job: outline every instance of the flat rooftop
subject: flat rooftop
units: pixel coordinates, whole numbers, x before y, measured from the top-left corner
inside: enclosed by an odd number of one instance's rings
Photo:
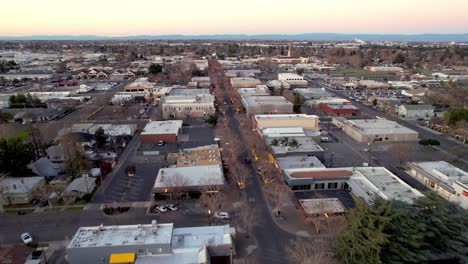
[[[204,166],[197,166],[174,168],[163,168],[159,170],[153,188],[162,188],[178,186],[183,187],[193,187],[212,186],[223,185],[225,181],[223,173],[220,165],[208,165]]]
[[[418,133],[397,123],[386,119],[360,119],[346,120],[346,118],[344,123],[360,131],[365,134],[397,134]]]
[[[423,196],[419,191],[411,187],[395,175],[383,167],[357,167],[353,169],[354,173],[352,180],[360,183],[358,184],[364,188],[371,188],[371,191],[377,192],[382,198],[391,199],[401,200],[407,202],[412,202],[415,198]],[[371,185],[368,184],[369,181]]]
[[[317,157],[304,155],[305,156],[294,156],[281,158],[277,158],[276,160],[280,167],[282,169],[307,168],[325,168],[325,166],[320,161]]]
[[[410,163],[436,179],[445,183],[449,185],[453,184],[455,181],[459,181],[465,184],[468,184],[468,173],[456,167],[451,164],[444,161],[430,161],[428,162],[412,162]]]
[[[280,154],[297,153],[317,152],[321,152],[325,151],[310,137],[304,136],[297,136],[287,137],[287,143],[284,137],[271,137],[269,136],[264,139],[276,155]],[[277,145],[271,145],[276,138]]]
[[[256,120],[303,120],[318,119],[319,117],[315,115],[299,114],[275,114],[273,115],[255,115],[254,118]]]
[[[291,178],[302,179],[324,180],[333,179],[349,179],[353,175],[353,171],[349,168],[296,168],[292,169],[288,169],[284,170],[287,176]]]
[[[218,145],[214,144],[212,145],[202,146],[196,148],[184,149],[179,152],[177,156],[177,161],[176,165],[178,168],[183,167],[197,166],[212,165],[221,165],[221,156],[220,151]]]
[[[250,96],[246,97],[242,97],[245,102],[249,105],[276,105],[280,104],[287,105],[292,105],[292,103],[282,96]]]
[[[260,134],[265,137],[281,137],[300,136],[304,136],[306,135],[303,128],[301,127],[274,127],[272,128],[264,128],[260,129]]]
[[[326,104],[329,108],[339,110],[358,110],[359,108],[353,105],[349,104]]]
[[[0,178],[0,187],[3,188],[3,193],[7,194],[10,193],[10,194],[17,193],[25,193],[29,192],[45,178],[41,177],[24,177],[22,178]]]
[[[175,88],[170,91],[170,96],[195,96],[206,95],[210,95],[210,93],[209,89],[183,89]]]
[[[173,223],[168,224],[156,224],[156,227],[150,224],[142,225],[128,225],[110,226],[80,227],[67,248],[80,248],[103,247],[137,245],[160,244],[171,244],[173,229]]]
[[[338,198],[322,198],[320,199],[303,199],[299,200],[300,203],[306,214],[310,215],[327,214],[341,214],[347,212],[347,210]]]
[[[183,121],[181,120],[172,120],[170,121],[155,121],[149,122],[141,133],[141,135],[166,134],[178,134],[179,130],[182,126]]]

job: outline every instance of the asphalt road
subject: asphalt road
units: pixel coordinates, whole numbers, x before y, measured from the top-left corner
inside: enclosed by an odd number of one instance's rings
[[[290,240],[296,238],[278,227],[272,218],[271,212],[267,205],[260,178],[253,164],[249,167],[252,176],[248,184],[246,185],[245,192],[252,208],[255,208],[258,215],[258,221],[253,224],[253,234],[258,243],[258,247],[254,254],[256,258],[256,263],[287,263],[287,257],[286,248]],[[230,104],[224,116],[228,119],[228,127],[237,135],[242,136],[239,123],[235,118],[235,114]],[[215,84],[217,83],[221,84],[216,89],[228,89],[229,85],[225,82],[224,75],[217,67],[212,72],[210,76]]]

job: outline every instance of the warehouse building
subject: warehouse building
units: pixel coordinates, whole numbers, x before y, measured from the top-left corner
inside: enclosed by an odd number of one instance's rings
[[[177,142],[179,133],[182,126],[183,120],[172,120],[170,121],[157,121],[149,122],[141,133],[140,135],[140,139],[142,143],[158,143],[159,141],[170,142]]]
[[[241,88],[237,89],[238,94],[241,96],[269,96],[270,94],[268,87],[264,85],[258,85],[254,88]]]
[[[266,144],[269,148],[274,157],[278,158],[278,157],[301,156],[314,156],[323,161],[324,157],[324,151],[311,137],[303,136],[268,136],[264,138]]]
[[[254,87],[261,84],[261,81],[257,79],[250,77],[234,77],[236,78],[231,78],[230,83],[231,81],[231,85],[234,89],[235,88]]]
[[[198,95],[173,95],[167,96],[162,98],[160,102],[164,119],[184,119],[188,117],[192,117],[196,118],[201,117],[207,117],[214,114],[216,110],[214,106],[214,96],[209,94],[200,94]]]
[[[307,80],[305,80],[303,76],[297,74],[291,73],[279,73],[278,76],[278,80],[284,82],[288,83],[290,86],[291,87],[307,87],[308,83]]]
[[[441,196],[448,200],[456,203],[468,210],[468,173],[444,161],[430,161],[428,162],[409,162],[408,165],[410,175]]]
[[[185,264],[196,263],[200,264],[217,263],[232,263],[233,251],[233,237],[236,230],[228,225],[177,228],[171,223],[158,224],[154,219],[151,224],[108,226],[80,227],[67,247],[67,256],[69,264],[98,263],[122,264],[171,263]]]
[[[283,179],[289,185],[293,191],[306,191],[336,189],[345,189],[349,190],[355,195],[364,199],[367,203],[371,204],[374,199],[378,197],[387,200],[397,200],[410,203],[415,199],[424,196],[418,191],[411,187],[395,175],[383,167],[354,167],[350,168],[303,168],[287,169],[283,170]]]
[[[331,94],[323,88],[296,88],[295,90],[294,88],[294,93],[299,95],[300,96],[302,100],[307,101],[305,100],[317,99],[328,98],[332,97],[332,94]]]
[[[277,114],[275,115],[255,115],[253,118],[253,125],[258,129],[270,128],[291,127],[300,127],[307,131],[309,130],[314,131],[319,131],[319,117],[315,115],[299,114]]]
[[[418,133],[395,122],[385,119],[370,119],[348,120],[342,117],[336,117],[332,119],[332,123],[342,129],[350,137],[359,142],[368,143],[372,142],[403,141],[414,141],[418,140]]]
[[[359,108],[351,104],[328,104],[320,103],[319,107],[326,113],[331,116],[345,116],[343,117],[359,116],[361,113]]]
[[[265,114],[293,114],[293,104],[287,100],[282,96],[243,96],[242,99],[242,103],[246,111],[249,116]]]

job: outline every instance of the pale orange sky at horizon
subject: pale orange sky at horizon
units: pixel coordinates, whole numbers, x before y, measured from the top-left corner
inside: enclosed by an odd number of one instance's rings
[[[181,0],[177,1],[123,0],[83,0],[79,1],[59,0],[16,0],[0,4],[3,11],[0,17],[0,36],[55,35],[91,35],[114,36],[174,34],[267,34],[274,33],[289,34],[325,32],[334,33],[397,33],[408,34],[431,33],[468,33],[468,0],[427,1],[421,0],[379,0],[332,0],[326,1],[308,0],[280,1],[281,5],[271,0],[240,0],[223,3],[215,0]]]

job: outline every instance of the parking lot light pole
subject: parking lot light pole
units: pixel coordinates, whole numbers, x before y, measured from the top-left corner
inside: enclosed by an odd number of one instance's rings
[[[211,225],[211,218],[210,220],[211,211],[212,210],[208,209],[208,223],[210,227]]]

